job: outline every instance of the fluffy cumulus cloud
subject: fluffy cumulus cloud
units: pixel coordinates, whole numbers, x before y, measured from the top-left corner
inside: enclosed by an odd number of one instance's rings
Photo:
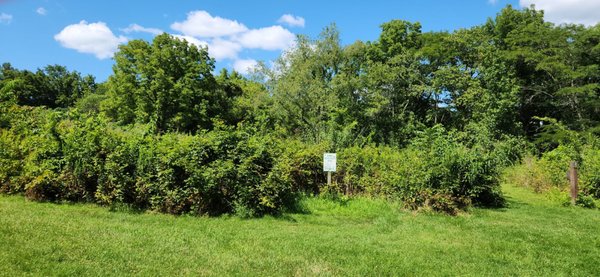
[[[251,30],[242,34],[237,40],[246,48],[251,48],[267,50],[283,50],[288,48],[294,45],[296,36],[288,30],[280,26],[273,26],[269,27]]]
[[[304,27],[305,25],[305,19],[301,17],[292,15],[290,14],[285,14],[279,18],[278,23],[286,24],[292,27]]]
[[[523,7],[528,7],[533,4],[539,10],[544,10],[546,20],[557,24],[568,23],[572,23],[588,25],[594,25],[600,22],[600,0],[520,0],[520,5]]]
[[[256,60],[250,59],[240,59],[235,61],[233,66],[234,70],[240,73],[245,74],[246,74],[257,66],[258,62]]]
[[[13,16],[11,14],[1,13],[0,14],[0,23],[5,24],[10,24],[12,22]]]
[[[171,28],[184,34],[185,35],[197,37],[217,37],[234,35],[248,30],[248,28],[242,24],[234,20],[227,19],[216,16],[214,17],[205,11],[195,11],[188,13],[186,21],[181,22],[176,22],[171,25]]]
[[[239,53],[242,47],[237,43],[230,41],[217,38],[209,42],[194,37],[182,35],[172,35],[175,37],[186,41],[191,44],[195,45],[199,47],[207,47],[210,56],[216,60],[219,61],[226,59],[237,59]]]
[[[160,29],[154,28],[148,28],[141,26],[137,24],[131,24],[126,28],[122,29],[122,31],[128,34],[130,33],[139,32],[147,33],[155,35],[158,35],[164,32]]]
[[[248,72],[248,68],[254,67],[257,62],[252,59],[244,59],[240,58],[240,53],[245,49],[257,49],[271,51],[284,50],[294,46],[297,37],[291,32],[285,28],[279,25],[255,29],[250,29],[243,24],[235,20],[214,16],[205,11],[200,10],[189,12],[185,21],[172,23],[170,27],[181,34],[172,35],[193,44],[204,47],[208,47],[209,55],[218,61],[225,60],[230,60],[234,61],[233,66],[235,70],[244,74]],[[305,23],[304,19],[300,17],[287,14],[279,18],[279,22],[291,26],[298,26],[303,27]]]
[[[54,36],[54,39],[60,43],[63,47],[76,50],[79,52],[92,54],[101,59],[111,58],[116,51],[119,44],[127,42],[127,38],[120,36],[116,37],[104,22],[88,23],[85,21],[81,21],[80,23],[67,26],[59,33]]]
[[[242,50],[242,46],[238,43],[229,40],[217,38],[217,39],[212,40],[208,47],[209,53],[215,60],[219,61],[225,59],[237,59],[238,53]]]
[[[40,7],[36,9],[36,13],[40,15],[45,15],[47,14],[47,10],[43,7]]]

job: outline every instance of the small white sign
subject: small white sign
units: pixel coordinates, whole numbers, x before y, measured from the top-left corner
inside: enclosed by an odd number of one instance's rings
[[[326,172],[336,172],[336,161],[337,163],[336,153],[324,153],[323,160],[323,170]]]

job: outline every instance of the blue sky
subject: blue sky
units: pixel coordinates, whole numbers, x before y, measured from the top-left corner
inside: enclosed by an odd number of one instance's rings
[[[453,30],[482,24],[509,3],[518,8],[532,4],[547,11],[546,18],[557,23],[573,22],[590,25],[597,23],[600,16],[600,0],[420,0],[388,1],[374,0],[366,1],[348,0],[344,1],[282,0],[235,1],[211,0],[196,1],[186,0],[158,1],[124,0],[116,1],[22,0],[0,0],[0,62],[9,62],[17,68],[33,70],[51,64],[65,65],[69,69],[96,76],[98,81],[104,81],[112,72],[112,55],[118,45],[133,39],[151,40],[155,34],[163,31],[184,38],[193,43],[207,45],[212,56],[217,59],[217,68],[236,68],[243,71],[257,60],[270,61],[279,56],[282,50],[292,46],[295,34],[303,34],[314,37],[327,25],[335,22],[340,31],[343,44],[349,44],[357,40],[374,40],[379,36],[379,25],[393,19],[401,19],[421,22],[425,31]]]

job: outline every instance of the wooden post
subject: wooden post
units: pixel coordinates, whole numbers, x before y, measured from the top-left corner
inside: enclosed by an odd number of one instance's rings
[[[577,198],[578,194],[578,181],[577,166],[577,162],[575,161],[571,161],[569,171],[570,189],[571,201],[572,205],[575,205],[576,203]]]
[[[327,174],[327,184],[329,189],[331,186],[331,180],[332,174],[331,176],[331,171],[328,171]]]

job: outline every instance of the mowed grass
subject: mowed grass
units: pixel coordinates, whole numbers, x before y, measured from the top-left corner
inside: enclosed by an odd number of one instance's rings
[[[364,199],[341,201],[305,199],[306,213],[287,214],[279,218],[242,219],[235,217],[212,218],[112,212],[106,208],[81,204],[72,205],[29,202],[18,196],[0,196],[0,275],[10,276],[29,275],[133,275],[257,275],[297,275],[301,276],[320,275],[471,275],[600,276],[600,211],[561,206],[521,188],[505,186],[510,207],[503,209],[474,209],[470,213],[454,217],[402,211],[395,205],[383,201]]]

